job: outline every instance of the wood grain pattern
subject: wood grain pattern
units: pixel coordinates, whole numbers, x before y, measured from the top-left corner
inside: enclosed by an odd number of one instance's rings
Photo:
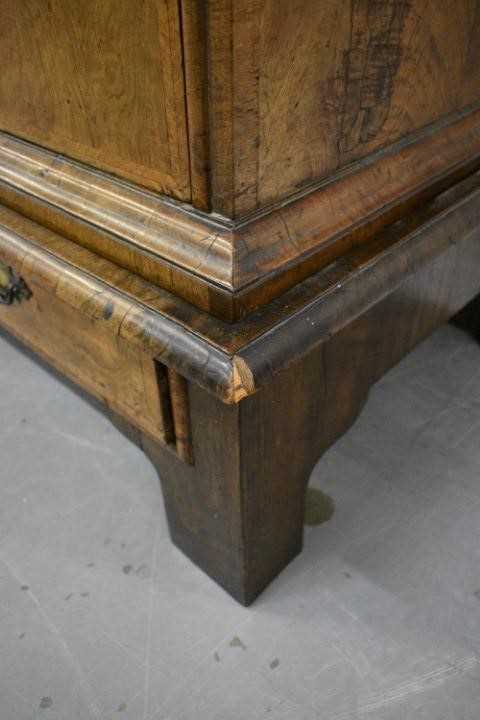
[[[184,207],[132,188],[6,135],[0,135],[0,202],[184,299],[201,309],[227,322],[239,320],[267,303],[353,247],[367,241],[388,224],[417,207],[480,165],[480,111],[474,111],[440,126],[414,143],[401,143],[330,180],[316,190],[246,222],[233,222],[193,214]]]
[[[177,452],[180,458],[189,464],[193,464],[193,453],[191,441],[191,433],[188,388],[187,381],[177,372],[171,368],[168,371],[168,376],[171,406],[175,439]]]
[[[168,442],[158,391],[154,361],[137,348],[118,337],[119,317],[109,298],[99,296],[92,287],[88,292],[88,300],[77,293],[72,285],[64,282],[62,277],[57,276],[57,282],[53,286],[51,276],[33,256],[26,256],[21,264],[2,242],[0,231],[0,257],[18,269],[32,291],[32,298],[27,302],[8,307],[0,305],[0,324],[56,368],[117,412],[121,413],[132,423],[161,442]]]
[[[0,0],[0,55],[0,128],[65,154],[184,200],[191,199],[179,12],[177,0],[101,0],[48,0]]]
[[[241,602],[248,604],[302,548],[305,487],[316,459],[352,424],[375,381],[420,341],[480,292],[480,0],[340,0],[329,3],[312,0],[84,0],[1,0],[0,64],[0,180],[0,258],[24,278],[34,295],[29,301],[0,310],[0,323],[63,372],[106,403],[159,468],[171,534],[175,543]],[[102,169],[136,182],[142,189],[103,173]]]
[[[217,179],[213,186],[213,208],[234,218],[273,203],[334,173],[339,169],[478,101],[480,75],[479,48],[480,29],[478,0],[446,0],[440,4],[417,0],[342,0],[333,4],[308,0],[240,0],[232,5],[228,0],[208,2],[213,39],[209,52],[211,86],[208,95],[216,110],[210,127],[212,144],[225,149],[220,159],[212,155],[213,171]],[[215,29],[222,29],[222,46],[219,50]]]
[[[342,0],[336,3],[320,3],[315,0],[167,0],[84,1],[2,0],[0,107],[0,128],[49,148],[226,217],[239,219],[312,188],[339,171],[478,103],[480,33],[478,0],[445,0],[441,4],[415,0]]]
[[[191,186],[191,201],[194,206],[206,211],[210,210],[210,153],[208,123],[208,95],[206,91],[208,79],[206,36],[206,23],[207,19],[206,4],[197,0],[180,0],[182,24],[182,34],[186,97]]]
[[[44,279],[54,287],[59,277],[71,288],[71,297],[78,299],[77,307],[88,307],[93,290],[102,298],[108,297],[121,317],[119,336],[152,357],[173,368],[185,378],[202,386],[228,403],[237,403],[270,382],[274,376],[332,334],[393,291],[413,273],[448,251],[452,244],[474,242],[480,233],[480,176],[475,174],[438,196],[409,216],[384,229],[371,241],[354,249],[242,322],[231,324],[220,321],[108,261],[5,208],[0,208],[0,225],[4,245],[22,259],[26,254],[41,265]]]
[[[184,207],[122,183],[5,134],[0,134],[1,180],[10,186],[61,211],[92,226],[92,232],[97,228],[110,234],[115,242],[108,252],[112,252],[117,245],[120,264],[125,261],[121,241],[129,248],[134,262],[141,268],[143,257],[146,266],[157,258],[157,278],[160,284],[166,282],[172,262],[207,278],[211,276],[217,283],[229,287],[231,283],[229,272],[229,243],[223,241],[222,232],[224,225],[212,219],[197,216]],[[82,225],[78,225],[75,240],[100,252],[107,242],[106,236],[97,240],[94,234],[89,240]],[[44,225],[55,221],[52,216],[46,217],[48,210],[44,205],[35,212],[32,206],[29,211],[35,214],[34,218]],[[164,279],[161,283],[161,259],[170,264],[163,272]],[[75,226],[71,225],[70,233],[75,232]],[[133,257],[134,250],[140,251]],[[67,228],[65,223],[60,229]]]
[[[207,26],[205,38],[207,50],[208,83],[204,90],[207,94],[210,161],[211,208],[229,218],[234,217],[234,201],[233,116],[232,110],[234,89],[233,68],[233,0],[209,0],[207,4]],[[201,0],[197,0],[197,5],[201,4]]]
[[[134,433],[159,470],[172,539],[180,548],[239,601],[248,605],[302,548],[305,490],[310,472],[321,454],[349,427],[363,406],[371,385],[418,342],[457,311],[480,290],[480,204],[454,187],[440,202],[440,214],[435,222],[425,221],[412,231],[411,219],[404,220],[410,232],[402,235],[404,240],[369,258],[356,257],[361,273],[352,273],[346,283],[331,282],[329,293],[277,327],[276,332],[248,346],[244,362],[258,382],[257,392],[229,406],[195,382],[189,383],[189,405],[195,466],[187,465],[152,438]],[[77,306],[77,314],[106,307],[107,291],[102,296],[91,280],[78,283],[79,275],[74,273],[77,296],[71,292],[70,273],[36,252],[30,247],[21,268],[30,269],[28,280],[46,291],[49,301],[66,287],[65,300]],[[18,238],[0,236],[1,256],[9,263],[30,245]],[[112,292],[114,307],[109,321],[126,317],[115,308],[123,299]],[[190,345],[190,355],[196,355],[199,346]],[[204,356],[202,365],[204,374],[210,362]]]
[[[310,315],[312,334],[316,332],[319,342],[304,354],[291,351],[298,343],[295,325],[286,328],[284,349],[292,360],[284,371],[273,375],[258,392],[234,406],[226,406],[193,383],[190,388],[195,466],[181,465],[148,440],[143,446],[159,472],[172,539],[188,556],[241,603],[247,606],[302,549],[306,486],[313,467],[324,452],[348,429],[363,407],[372,384],[428,334],[454,314],[480,290],[480,232],[478,224],[458,238],[452,228],[446,231],[444,251],[420,264],[393,289],[354,315],[338,312],[337,323],[329,326],[316,315]],[[362,295],[360,282],[352,294]],[[258,359],[266,349],[258,346]]]
[[[55,293],[61,290],[61,300],[80,313],[100,312],[105,302],[115,309],[109,321],[117,323],[112,332],[116,332],[120,338],[149,357],[177,370],[181,374],[194,379],[214,393],[219,393],[228,402],[232,402],[234,389],[239,389],[230,357],[193,333],[186,331],[184,326],[158,311],[150,309],[142,301],[148,299],[148,292],[139,300],[136,296],[136,277],[41,227],[10,211],[2,210],[0,205],[0,249],[5,262],[13,267],[21,274],[24,262],[34,265],[42,280],[42,285]],[[67,242],[74,258],[76,248],[82,253],[88,253],[88,259],[84,264],[77,255],[76,264],[66,260],[62,252]],[[98,280],[93,270],[94,265],[100,266],[107,263],[102,280]],[[115,283],[121,283],[123,290],[117,289]],[[170,295],[170,304],[175,303],[175,298]]]

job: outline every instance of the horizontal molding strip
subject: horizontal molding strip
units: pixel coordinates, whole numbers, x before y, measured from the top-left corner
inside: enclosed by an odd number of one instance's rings
[[[39,282],[53,289],[59,299],[75,304],[76,309],[101,319],[105,303],[109,303],[113,313],[105,321],[117,318],[115,333],[228,403],[238,402],[271,381],[272,377],[294,363],[399,288],[413,275],[443,253],[454,251],[462,258],[464,251],[480,253],[480,173],[476,173],[440,195],[417,212],[381,232],[374,240],[340,258],[258,312],[254,318],[230,325],[194,309],[183,301],[150,285],[143,280],[8,209],[0,208],[0,257],[20,272],[25,263],[38,274]],[[463,282],[461,276],[451,278],[452,288]],[[476,265],[471,272],[477,275],[480,291],[480,274]]]
[[[312,192],[274,208],[266,214],[233,223],[221,218],[196,213],[190,208],[137,188],[4,133],[0,133],[0,202],[58,233],[183,298],[197,307],[228,322],[238,320],[277,297],[354,247],[372,238],[376,233],[480,166],[480,110],[473,110],[428,129],[416,140],[408,139],[360,162],[324,183]]]
[[[112,329],[112,335],[116,335],[209,390],[226,402],[230,401],[234,389],[232,377],[233,367],[231,358],[211,345],[161,314],[153,311],[113,287],[70,265],[0,223],[0,257],[20,274],[27,268],[29,280],[51,290],[58,300],[65,302],[97,322],[102,322]],[[105,314],[105,307],[109,307],[109,312]]]
[[[111,234],[115,239],[124,241],[133,249],[161,258],[231,288],[230,268],[232,264],[228,233],[220,223],[194,214],[189,208],[155,195],[32,144],[0,132],[0,180],[12,187],[76,218]]]

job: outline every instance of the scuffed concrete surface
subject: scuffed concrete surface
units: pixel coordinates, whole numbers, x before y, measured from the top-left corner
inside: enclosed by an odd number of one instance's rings
[[[459,329],[444,327],[376,385],[356,426],[319,462],[310,484],[331,499],[330,511],[306,528],[305,550],[249,610],[239,606],[170,545],[157,475],[142,453],[120,435],[97,408],[5,337],[0,335],[0,720],[54,719],[97,720],[275,720],[408,720],[479,720],[480,706],[480,347]]]

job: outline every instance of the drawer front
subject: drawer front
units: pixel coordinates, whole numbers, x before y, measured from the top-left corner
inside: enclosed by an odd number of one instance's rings
[[[101,0],[0,0],[0,129],[86,163],[186,201],[190,199],[188,148],[178,0]]]
[[[107,290],[102,298],[95,289],[90,301],[85,302],[85,287],[77,283],[73,272],[66,267],[64,274],[52,275],[47,258],[44,262],[37,254],[21,255],[18,248],[6,244],[0,232],[0,260],[9,266],[24,280],[31,292],[31,297],[9,305],[0,304],[0,324],[61,372],[148,434],[163,442],[170,441],[170,424],[160,389],[162,385],[161,371],[166,370],[138,348],[118,336],[119,312]]]

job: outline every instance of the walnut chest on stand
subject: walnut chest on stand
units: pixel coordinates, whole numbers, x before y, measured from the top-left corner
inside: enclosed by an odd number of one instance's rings
[[[384,0],[340,0],[334,3],[301,0],[0,0],[0,324],[107,406],[116,422],[142,447],[158,468],[173,542],[239,601],[248,604],[301,549],[305,495],[309,474],[320,455],[354,422],[373,383],[421,340],[480,293],[480,3],[476,0]]]

